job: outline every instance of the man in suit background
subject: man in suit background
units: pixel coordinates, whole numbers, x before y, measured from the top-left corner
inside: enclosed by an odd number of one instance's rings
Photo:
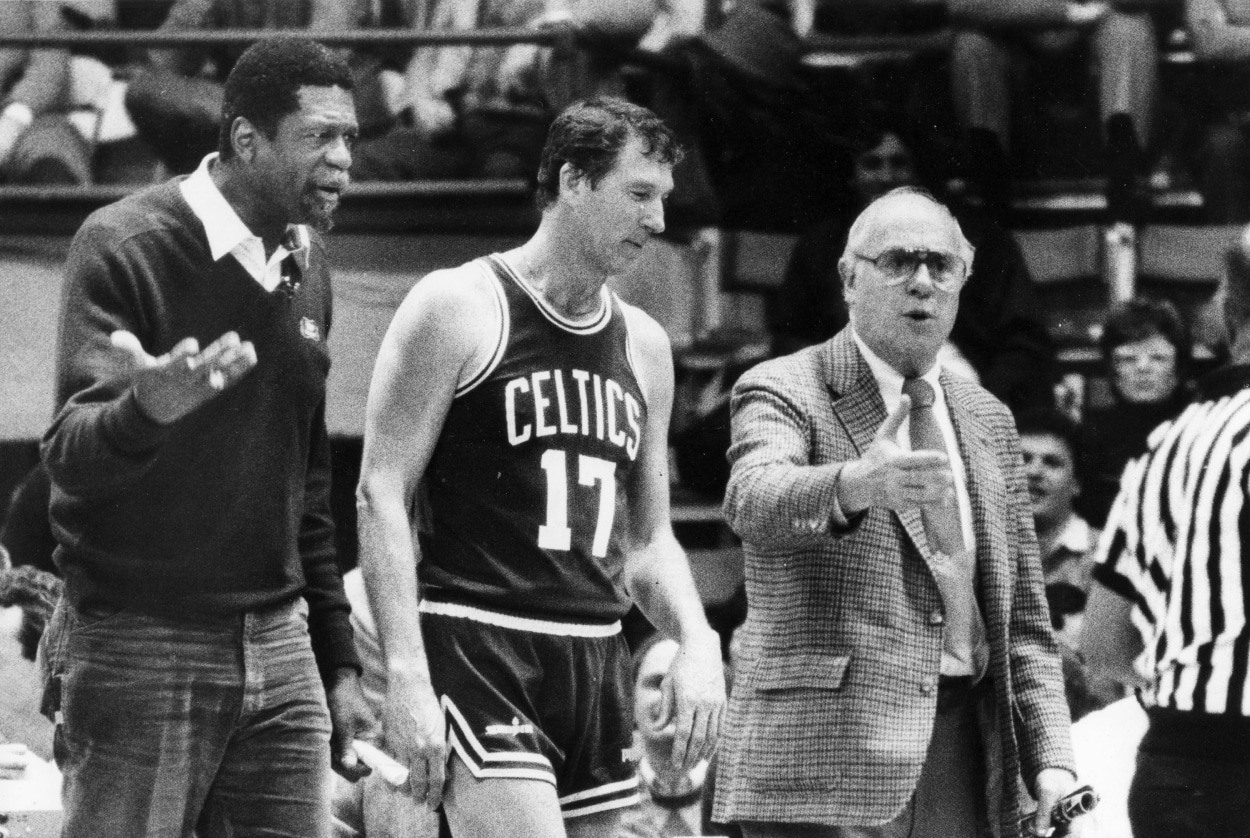
[[[1067,705],[1048,614],[1017,433],[1008,410],[979,386],[942,371],[935,358],[951,329],[973,253],[951,213],[923,190],[902,187],[871,203],[853,225],[839,266],[851,324],[828,342],[755,367],[735,386],[726,518],[746,543],[749,609],[720,758],[715,820],[740,822],[747,837],[950,836],[1018,836],[1025,788],[1039,804],[1027,827],[1045,835],[1054,803],[1075,785]]]

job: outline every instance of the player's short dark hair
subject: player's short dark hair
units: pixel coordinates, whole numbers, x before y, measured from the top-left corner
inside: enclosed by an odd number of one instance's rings
[[[222,159],[232,158],[231,127],[238,117],[246,118],[267,138],[272,139],[282,118],[299,109],[298,91],[304,86],[354,88],[351,72],[345,59],[320,43],[305,38],[279,37],[260,40],[247,49],[239,59],[226,80],[220,126],[218,151]]]
[[[1052,436],[1059,439],[1066,444],[1075,465],[1078,450],[1079,430],[1075,422],[1065,414],[1054,408],[1034,408],[1021,413],[1016,417],[1017,431],[1022,436],[1027,434]]]
[[[1145,297],[1137,297],[1124,302],[1114,309],[1104,324],[1100,347],[1106,360],[1110,361],[1113,350],[1120,346],[1157,336],[1161,336],[1177,349],[1177,370],[1183,370],[1191,352],[1189,330],[1183,318],[1175,306],[1169,301]]]
[[[661,163],[675,165],[681,161],[685,152],[671,130],[649,109],[612,97],[597,97],[575,102],[559,114],[550,127],[539,165],[536,199],[539,209],[546,209],[555,203],[559,190],[559,179],[562,166],[567,163],[587,178],[592,187],[596,186],[616,163],[621,151],[632,136],[642,140],[644,156]]]

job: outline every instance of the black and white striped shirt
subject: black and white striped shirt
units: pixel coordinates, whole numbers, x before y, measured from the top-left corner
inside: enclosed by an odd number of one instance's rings
[[[1184,711],[1250,716],[1250,579],[1250,562],[1242,552],[1250,538],[1250,367],[1233,367],[1207,380],[1199,400],[1174,420],[1152,431],[1146,454],[1129,463],[1099,546],[1099,580],[1133,601],[1132,619],[1145,644],[1137,668],[1154,686],[1153,704]]]

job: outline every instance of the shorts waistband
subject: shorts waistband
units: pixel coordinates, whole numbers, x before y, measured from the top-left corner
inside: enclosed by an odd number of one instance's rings
[[[419,604],[419,611],[423,613],[466,619],[507,629],[552,635],[591,638],[610,637],[621,633],[622,627],[619,620],[604,624],[565,622],[524,617],[462,604],[424,599]]]

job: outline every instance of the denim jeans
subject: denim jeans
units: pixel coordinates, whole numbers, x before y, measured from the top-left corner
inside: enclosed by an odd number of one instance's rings
[[[62,602],[60,620],[54,618],[45,647],[52,676],[59,674],[61,720],[57,733],[57,757],[64,776],[64,838],[111,836],[175,838],[233,836],[288,836],[292,838],[325,838],[329,835],[330,725],[325,696],[309,641],[306,604],[301,600],[232,617],[203,619],[155,617],[128,610],[88,613]]]

